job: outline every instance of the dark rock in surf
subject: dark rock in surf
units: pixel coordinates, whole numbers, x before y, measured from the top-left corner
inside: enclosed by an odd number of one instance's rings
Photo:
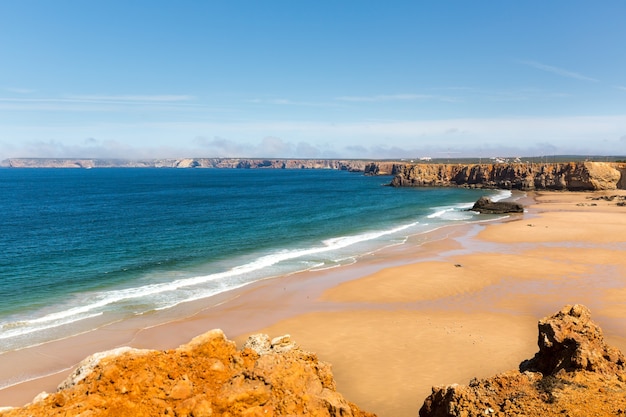
[[[494,202],[488,198],[483,196],[484,197],[479,198],[470,210],[478,212],[482,214],[496,214],[519,213],[523,213],[524,209],[523,205],[518,203],[512,202],[500,202],[502,201]]]

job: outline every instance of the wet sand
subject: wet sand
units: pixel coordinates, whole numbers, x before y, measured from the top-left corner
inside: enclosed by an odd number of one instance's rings
[[[527,213],[500,222],[443,228],[427,235],[415,236],[408,244],[378,252],[352,266],[267,280],[210,299],[182,305],[174,309],[128,320],[79,336],[33,348],[0,355],[0,382],[31,375],[53,374],[0,390],[0,405],[23,405],[43,390],[52,391],[74,364],[89,354],[123,345],[167,350],[213,328],[221,328],[240,345],[249,334],[263,332],[275,336],[287,333],[303,348],[317,353],[319,358],[331,363],[340,393],[363,408],[383,416],[415,416],[432,385],[468,383],[470,379],[516,368],[521,361],[536,353],[537,320],[560,309],[565,304],[586,303],[609,342],[626,352],[626,207],[616,206],[616,201],[590,200],[594,195],[626,195],[622,190],[593,193],[536,193]]]

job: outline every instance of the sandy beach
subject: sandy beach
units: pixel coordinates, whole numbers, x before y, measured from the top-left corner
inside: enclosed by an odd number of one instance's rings
[[[385,416],[415,416],[432,385],[466,384],[474,377],[484,377],[517,367],[522,360],[532,357],[536,350],[537,320],[557,311],[565,304],[581,303],[590,307],[593,319],[603,328],[607,342],[626,352],[626,207],[617,206],[616,201],[591,200],[598,196],[626,195],[624,190],[589,193],[537,192],[524,199],[528,212],[501,221],[446,228],[412,238],[407,244],[373,254],[351,266],[266,280],[210,299],[126,321],[65,340],[0,355],[0,382],[20,379],[25,375],[50,375],[0,390],[0,406],[25,404],[42,390],[52,391],[78,361],[91,353],[125,345],[142,348],[163,349],[175,347],[212,328],[220,328],[240,345],[250,334],[262,332],[274,336],[289,334],[303,348],[317,353],[319,358],[332,364],[338,391],[364,409]]]

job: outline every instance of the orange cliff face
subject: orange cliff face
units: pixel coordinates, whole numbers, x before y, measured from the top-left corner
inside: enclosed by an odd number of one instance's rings
[[[585,162],[573,162],[569,163],[550,163],[544,164],[522,163],[500,164],[474,164],[470,165],[454,164],[432,164],[396,165],[393,170],[395,176],[390,185],[398,187],[409,186],[419,187],[430,186],[457,186],[473,188],[488,188],[530,190],[566,190],[573,191],[596,190],[608,190],[620,188],[626,188],[626,167],[617,163]]]
[[[202,417],[209,416],[276,416],[293,415],[375,417],[346,400],[335,389],[335,382],[329,365],[318,360],[316,355],[300,349],[286,336],[271,340],[265,335],[252,336],[242,350],[237,350],[234,342],[227,340],[221,330],[213,330],[176,349],[163,352],[125,348],[94,355],[82,362],[70,377],[60,385],[56,393],[39,395],[32,403],[24,407],[0,411],[1,417],[30,416],[157,416],[161,415]]]

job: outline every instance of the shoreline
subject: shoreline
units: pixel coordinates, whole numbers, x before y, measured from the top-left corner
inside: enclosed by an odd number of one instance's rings
[[[293,339],[332,364],[339,391],[350,400],[382,416],[414,416],[433,385],[466,384],[474,377],[483,378],[517,368],[520,362],[533,356],[537,350],[537,321],[561,309],[564,305],[580,303],[590,307],[594,321],[603,329],[606,342],[626,352],[626,304],[626,261],[623,256],[626,245],[623,240],[626,230],[626,208],[600,201],[589,202],[588,198],[599,195],[626,194],[625,190],[594,193],[536,193],[533,197],[536,201],[523,216],[506,221],[487,224],[475,235],[467,234],[456,241],[462,248],[449,251],[438,259],[420,258],[410,264],[386,269],[372,275],[338,285],[326,291],[323,298],[333,302],[352,303],[353,309],[348,312],[309,314],[282,321],[261,330],[272,335],[290,333]]]
[[[58,384],[65,378],[78,363],[91,354],[124,346],[142,349],[171,349],[187,342],[198,335],[215,328],[221,328],[229,338],[233,339],[286,318],[318,309],[317,298],[328,288],[338,283],[360,278],[382,268],[396,266],[410,261],[401,254],[410,248],[419,251],[422,246],[447,241],[451,235],[460,235],[477,223],[448,225],[409,237],[406,243],[382,248],[372,253],[364,254],[353,264],[315,271],[303,271],[283,276],[267,278],[203,299],[182,303],[174,307],[129,318],[75,335],[16,350],[0,353],[0,406],[20,406],[29,402],[42,391],[53,392]],[[282,304],[280,310],[271,308],[278,303]],[[269,300],[261,304],[258,299]],[[257,305],[250,311],[249,305]],[[264,311],[262,315],[257,314],[259,310]]]
[[[607,342],[626,351],[626,305],[626,261],[620,258],[626,246],[621,239],[626,231],[626,208],[604,201],[588,201],[587,196],[625,194],[624,189],[590,193],[537,192],[526,198],[527,213],[503,220],[445,227],[430,233],[428,239],[418,234],[399,247],[388,248],[360,259],[356,264],[324,271],[308,272],[257,282],[218,296],[128,320],[83,335],[0,356],[0,381],[21,374],[24,362],[32,369],[52,369],[51,363],[64,370],[47,377],[0,389],[0,406],[25,404],[42,390],[52,391],[73,365],[90,354],[124,345],[140,348],[171,349],[212,328],[220,328],[239,345],[250,334],[262,332],[274,337],[288,332],[298,344],[332,365],[339,392],[361,407],[384,416],[414,415],[433,384],[468,383],[470,379],[513,369],[536,352],[536,320],[560,309],[564,304],[587,303],[596,322],[603,328]]]

